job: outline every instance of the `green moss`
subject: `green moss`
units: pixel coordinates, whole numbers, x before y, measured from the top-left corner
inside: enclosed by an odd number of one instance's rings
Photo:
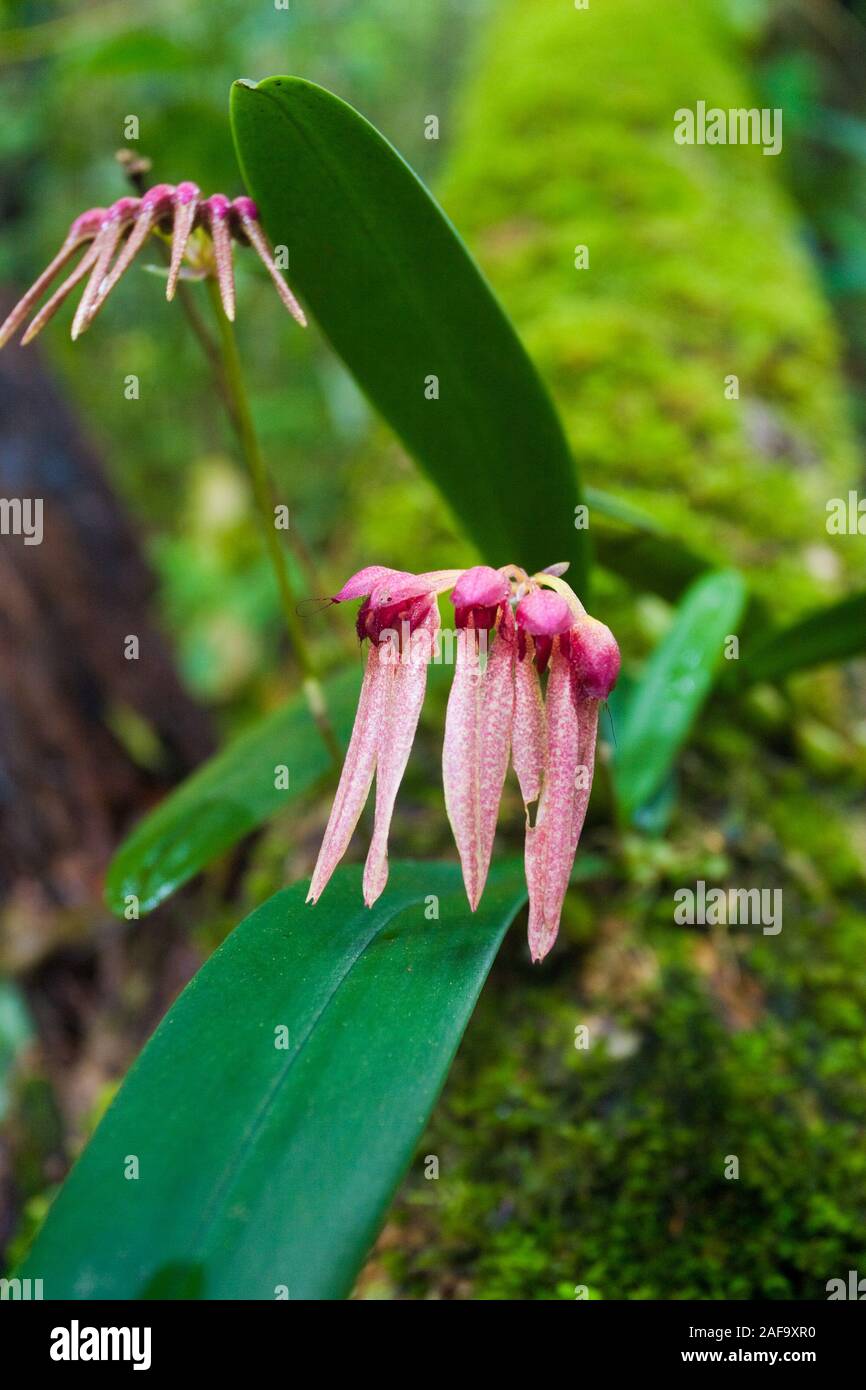
[[[732,932],[719,937],[642,922],[634,903],[614,902],[616,916],[591,953],[560,967],[552,983],[518,965],[516,943],[488,989],[422,1152],[439,1154],[442,1174],[437,1184],[413,1176],[402,1200],[402,1220],[422,1221],[430,1240],[421,1253],[389,1255],[392,1280],[417,1297],[458,1276],[473,1298],[573,1297],[573,1287],[585,1284],[607,1298],[821,1298],[826,1280],[866,1261],[862,1136],[866,1107],[861,1086],[866,980],[862,959],[862,916],[837,917],[832,924],[801,910],[785,893],[790,920],[778,938]],[[587,1052],[574,1048],[574,1028],[588,1023],[593,1043]],[[732,1156],[740,1176],[729,1177]]]
[[[557,399],[585,478],[594,485],[626,490],[693,545],[743,565],[777,608],[802,606],[819,586],[804,562],[803,547],[826,540],[824,501],[858,474],[839,371],[836,334],[781,177],[785,156],[767,159],[757,147],[682,147],[673,141],[673,112],[701,98],[723,107],[752,104],[738,42],[724,25],[725,6],[670,0],[663,14],[639,0],[616,0],[581,11],[533,0],[505,6],[486,37],[482,70],[462,105],[463,136],[440,192],[524,335]],[[574,247],[589,246],[590,269],[574,269]],[[725,400],[725,377],[739,376],[740,400]]]

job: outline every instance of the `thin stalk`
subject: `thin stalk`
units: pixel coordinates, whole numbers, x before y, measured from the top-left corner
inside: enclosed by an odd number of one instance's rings
[[[341,752],[329,718],[316,665],[296,612],[296,603],[285,561],[285,557],[274,523],[273,499],[270,482],[251,413],[233,326],[223,310],[216,281],[209,277],[207,284],[218,329],[221,354],[221,370],[239,443],[252,480],[254,495],[269,557],[276,580],[282,611],[292,648],[301,670],[304,690],[310,710],[335,762],[340,762]]]

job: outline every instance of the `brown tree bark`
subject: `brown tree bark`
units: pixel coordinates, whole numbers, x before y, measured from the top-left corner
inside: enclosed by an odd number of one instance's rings
[[[4,508],[2,502],[20,498],[42,503],[42,543],[28,543],[24,534],[0,534],[0,914],[5,930],[6,963],[16,968],[38,959],[45,926],[55,914],[85,909],[99,898],[107,859],[130,822],[209,752],[214,742],[208,718],[182,689],[169,649],[151,617],[153,580],[132,529],[63,396],[33,349],[11,345],[0,356],[0,526],[14,531],[18,504]],[[159,745],[155,765],[141,767],[115,732],[118,711],[126,709],[145,721]],[[140,659],[127,659],[124,646],[129,636],[138,638]]]

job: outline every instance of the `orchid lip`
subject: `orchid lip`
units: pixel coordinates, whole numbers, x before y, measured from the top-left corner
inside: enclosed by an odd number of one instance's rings
[[[519,601],[516,611],[516,619],[518,626],[524,631],[534,636],[550,638],[566,631],[572,626],[573,615],[566,600],[558,594],[542,589],[533,589]]]
[[[494,607],[505,601],[509,596],[509,583],[500,572],[487,566],[478,566],[464,572],[453,588],[452,601],[455,607]]]
[[[487,566],[477,566],[465,572],[456,583],[451,596],[455,611],[455,623],[458,629],[471,627],[477,630],[489,630],[494,627],[501,605],[507,601],[510,595],[510,584],[502,573]]]

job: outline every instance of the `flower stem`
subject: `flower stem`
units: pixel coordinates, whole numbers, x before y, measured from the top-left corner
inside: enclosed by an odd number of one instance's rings
[[[284,552],[275,527],[272,491],[249,405],[234,328],[223,309],[216,280],[208,277],[207,284],[218,328],[223,382],[226,389],[230,412],[242,452],[250,473],[255,500],[269,557],[276,581],[284,620],[292,648],[301,671],[304,693],[316,724],[335,762],[340,763],[341,753],[329,716],[316,664],[297,615],[295,598],[286,566]]]

